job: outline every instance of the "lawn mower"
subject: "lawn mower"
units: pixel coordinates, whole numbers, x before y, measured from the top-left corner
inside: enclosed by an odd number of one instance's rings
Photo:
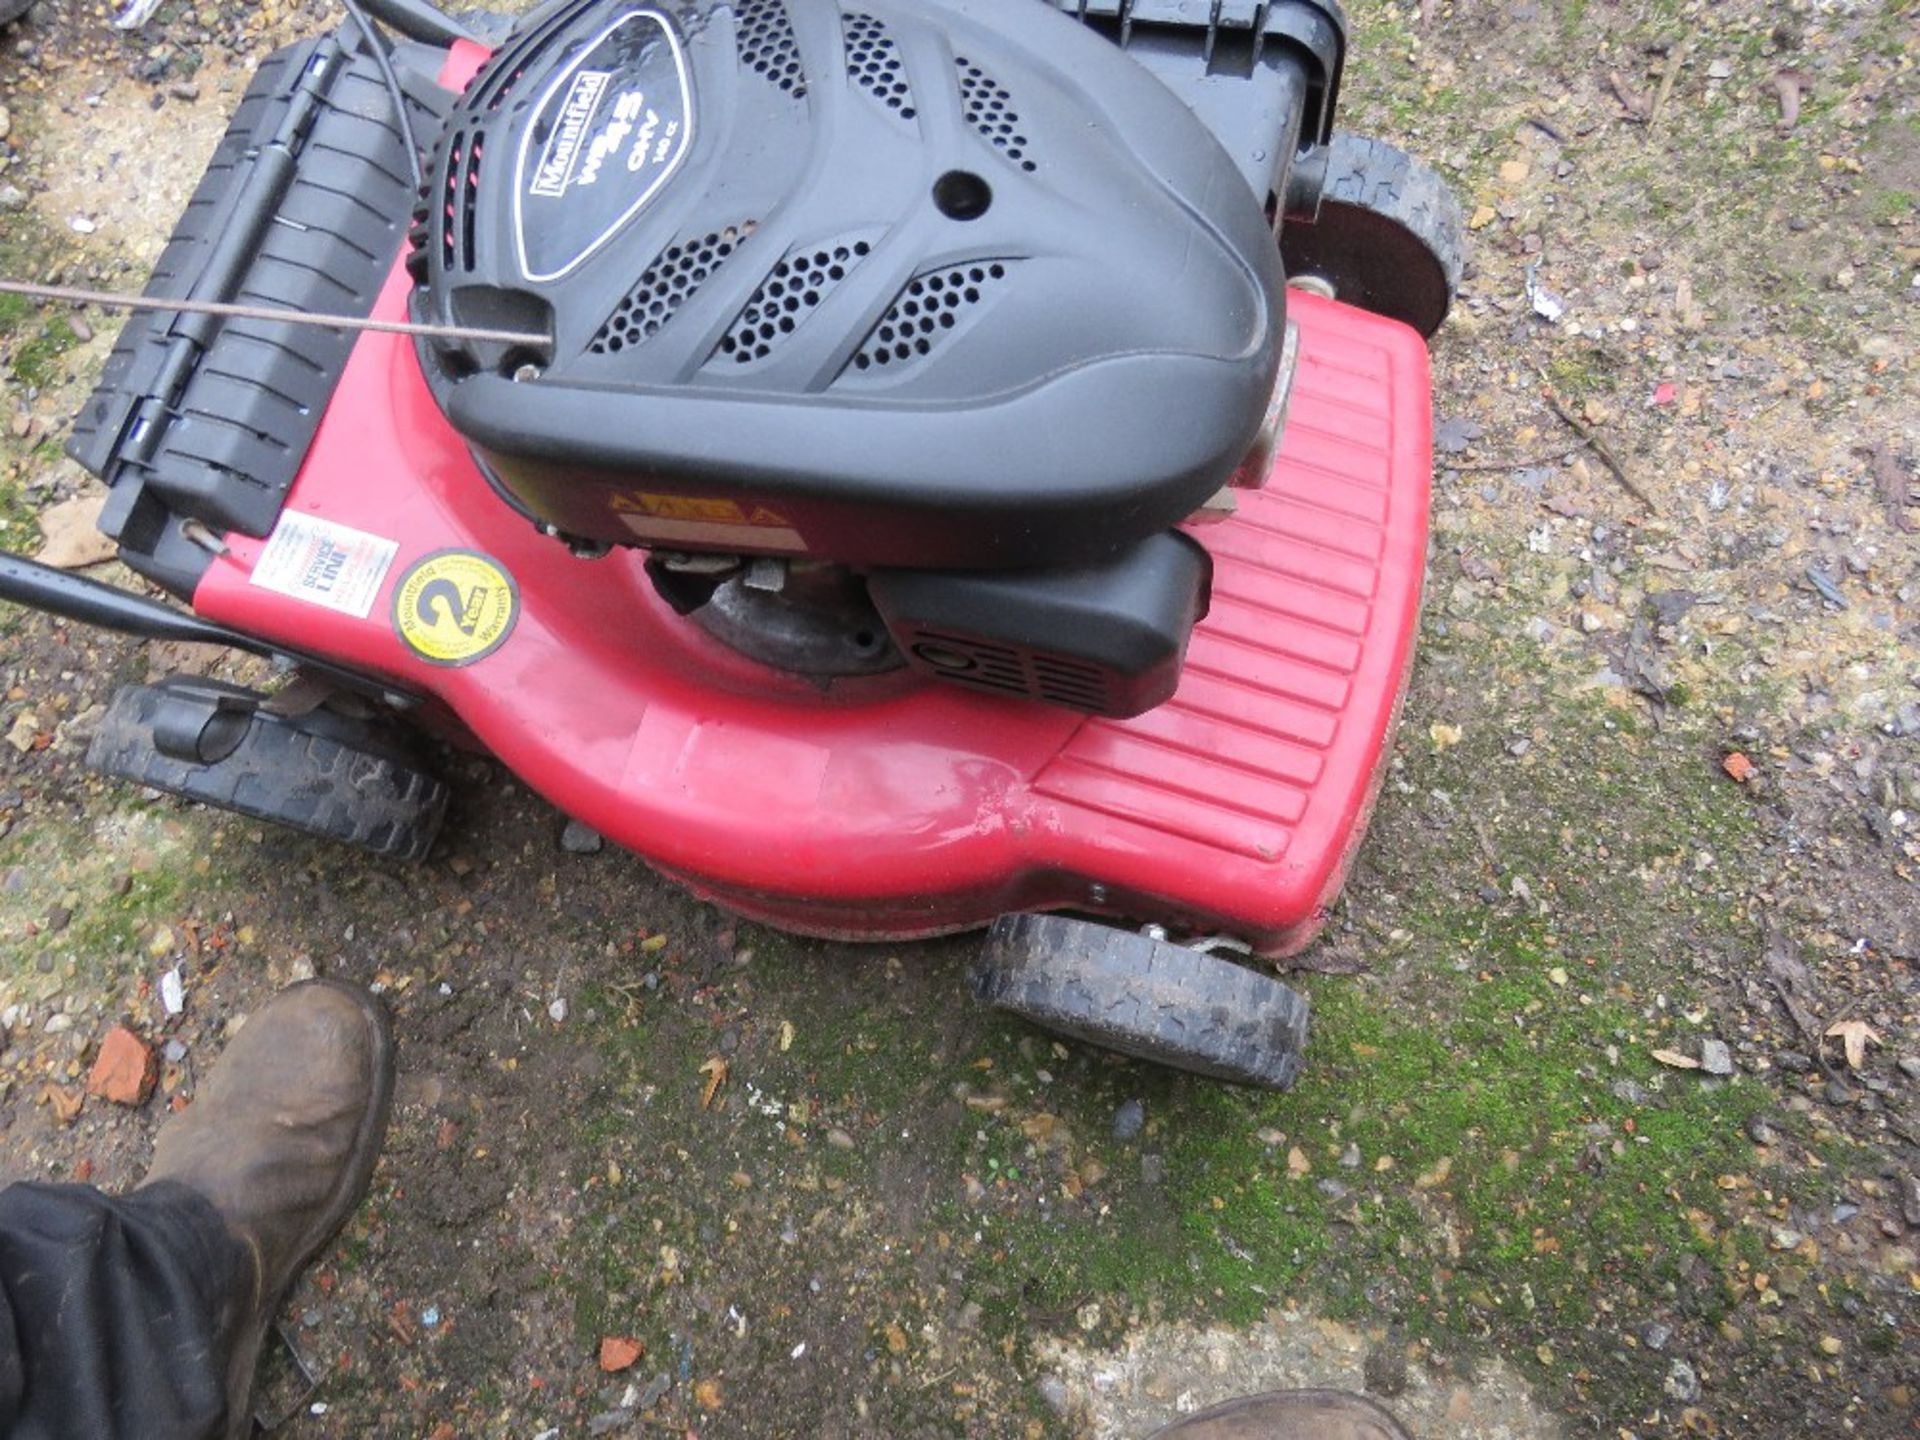
[[[1437,175],[1393,148],[1334,130],[1348,30],[1331,0],[554,0],[515,22],[440,14],[419,0],[363,0],[337,33],[281,49],[261,64],[75,429],[69,451],[110,488],[101,524],[127,567],[192,610],[7,556],[0,597],[143,636],[228,645],[284,661],[294,679],[271,695],[187,675],[119,690],[90,741],[89,763],[108,774],[408,860],[425,855],[448,801],[418,732],[487,751],[560,809],[710,901],[786,930],[853,941],[897,940],[988,927],[973,985],[981,999],[1072,1036],[1233,1082],[1284,1088],[1300,1065],[1308,1005],[1257,961],[1298,951],[1320,928],[1367,821],[1411,662],[1427,539],[1431,414],[1426,351],[1460,276],[1459,212]]]

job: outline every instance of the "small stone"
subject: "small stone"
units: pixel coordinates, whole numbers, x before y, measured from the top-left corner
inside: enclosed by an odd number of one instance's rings
[[[1362,1159],[1361,1153],[1357,1144],[1349,1143],[1339,1158],[1337,1163],[1343,1168],[1356,1169],[1360,1167]]]
[[[1773,1249],[1781,1251],[1791,1251],[1803,1243],[1805,1237],[1799,1232],[1788,1227],[1775,1227],[1771,1233],[1771,1242]]]
[[[25,192],[15,185],[8,184],[0,187],[0,211],[18,211],[26,208],[29,198]]]
[[[177,1065],[184,1061],[188,1053],[188,1046],[177,1037],[168,1039],[163,1047],[163,1056],[167,1063]]]
[[[1165,1181],[1166,1167],[1164,1157],[1158,1154],[1149,1154],[1141,1156],[1140,1169],[1141,1183],[1152,1186],[1158,1186]]]
[[[1610,1089],[1615,1097],[1631,1105],[1642,1106],[1648,1103],[1650,1097],[1644,1087],[1630,1078],[1623,1077],[1614,1081]]]
[[[1038,1383],[1037,1388],[1042,1399],[1057,1416],[1066,1417],[1071,1407],[1070,1395],[1065,1382],[1056,1375],[1046,1375]]]
[[[1703,1071],[1711,1076],[1731,1076],[1735,1070],[1729,1046],[1723,1041],[1716,1039],[1702,1040],[1700,1058]]]
[[[1113,1139],[1124,1142],[1137,1138],[1145,1128],[1145,1103],[1138,1099],[1129,1099],[1121,1104],[1114,1113],[1111,1124]]]
[[[48,1035],[56,1035],[64,1033],[72,1028],[73,1022],[72,1016],[63,1012],[50,1015],[43,1027],[43,1032]]]
[[[198,100],[201,94],[199,85],[189,81],[175,81],[167,87],[167,95],[174,100],[190,103]]]
[[[1791,1050],[1780,1050],[1773,1055],[1773,1063],[1777,1068],[1793,1073],[1807,1073],[1813,1069],[1812,1058],[1803,1053]]]
[[[585,855],[598,853],[602,850],[604,843],[603,837],[596,831],[576,820],[568,820],[560,835],[560,846],[565,853]]]
[[[1844,1346],[1842,1341],[1836,1336],[1828,1335],[1822,1337],[1817,1346],[1823,1354],[1830,1356],[1837,1356],[1842,1353]]]
[[[160,978],[159,991],[164,1009],[168,1015],[178,1015],[183,1012],[185,1003],[184,986],[180,968],[177,966],[163,972]]]
[[[1663,1351],[1670,1340],[1672,1335],[1671,1327],[1658,1321],[1651,1321],[1641,1328],[1639,1336],[1641,1342],[1647,1349],[1657,1352]]]
[[[843,1129],[834,1126],[828,1130],[826,1136],[826,1142],[832,1148],[848,1151],[855,1149],[856,1143],[852,1135]]]
[[[1409,1377],[1405,1343],[1390,1332],[1385,1341],[1375,1346],[1366,1357],[1363,1367],[1364,1384],[1367,1391],[1390,1398],[1399,1396],[1407,1389]]]
[[[125,1025],[119,1025],[107,1032],[87,1082],[87,1092],[118,1104],[133,1106],[144,1104],[150,1096],[158,1078],[158,1060],[153,1050]]]
[[[1908,1225],[1920,1228],[1920,1178],[1909,1172],[1902,1176],[1899,1183],[1902,1216]]]
[[[666,1372],[658,1372],[649,1382],[638,1398],[637,1407],[643,1411],[652,1409],[671,1387],[671,1376]]]
[[[568,1002],[562,997],[557,997],[548,1004],[547,1011],[551,1020],[556,1024],[564,1023],[567,1018],[569,1011]]]
[[[1896,1064],[1901,1073],[1911,1080],[1920,1080],[1920,1057],[1912,1056],[1900,1057]]]
[[[161,925],[155,932],[148,946],[148,953],[155,958],[161,958],[171,954],[175,944],[174,933],[169,926]]]
[[[1671,1363],[1663,1388],[1666,1395],[1684,1404],[1691,1403],[1699,1399],[1701,1394],[1701,1386],[1696,1372],[1688,1362],[1676,1358]]]
[[[0,104],[0,142],[4,142],[11,134],[11,119],[10,112],[6,106]]]
[[[1854,1099],[1853,1091],[1840,1080],[1833,1080],[1828,1082],[1823,1091],[1823,1098],[1830,1104],[1837,1106],[1844,1106],[1852,1103]]]
[[[1744,1128],[1747,1136],[1755,1145],[1768,1146],[1773,1145],[1778,1137],[1764,1116],[1756,1113],[1748,1118]]]

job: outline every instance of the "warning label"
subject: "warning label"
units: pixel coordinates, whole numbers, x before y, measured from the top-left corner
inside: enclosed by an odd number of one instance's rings
[[[410,649],[433,664],[458,667],[471,664],[494,652],[512,632],[519,610],[518,590],[508,572],[491,558],[474,552],[453,550],[427,556],[410,567],[393,591],[393,621],[397,633]]]
[[[397,551],[397,542],[310,515],[285,510],[280,517],[249,578],[253,585],[363,619],[368,616]]]
[[[764,505],[721,498],[634,492],[614,495],[609,505],[638,537],[655,544],[696,546],[704,548],[735,548],[747,551],[803,552],[806,545],[788,517]]]

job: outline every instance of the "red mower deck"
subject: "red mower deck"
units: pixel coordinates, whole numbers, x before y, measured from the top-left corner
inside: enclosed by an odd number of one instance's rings
[[[373,333],[360,338],[285,509],[393,540],[399,547],[366,620],[249,583],[264,542],[235,534],[194,595],[199,613],[431,693],[472,737],[555,804],[699,893],[743,914],[798,932],[864,940],[909,938],[976,926],[1003,912],[1063,908],[1157,918],[1171,926],[1240,935],[1271,956],[1295,951],[1314,936],[1364,829],[1411,660],[1427,540],[1430,428],[1426,345],[1412,329],[1347,306],[1294,294],[1302,350],[1283,444],[1266,488],[1240,492],[1237,517],[1195,531],[1216,559],[1212,612],[1196,631],[1176,698],[1141,717],[1119,722],[982,696],[901,673],[820,689],[744,660],[665,607],[646,578],[638,551],[579,560],[500,502],[430,399],[409,340]],[[401,642],[392,622],[394,588],[414,560],[448,549],[483,552],[511,574],[519,593],[510,633],[483,659],[457,668],[430,664]],[[398,271],[374,313],[401,318],[407,281]]]

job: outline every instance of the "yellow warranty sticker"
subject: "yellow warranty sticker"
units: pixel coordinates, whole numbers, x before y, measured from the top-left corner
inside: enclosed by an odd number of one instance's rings
[[[466,666],[486,657],[506,641],[520,613],[517,588],[508,572],[492,558],[470,551],[450,550],[433,553],[414,563],[401,578],[393,595],[393,623],[399,636],[413,652],[434,665]]]

